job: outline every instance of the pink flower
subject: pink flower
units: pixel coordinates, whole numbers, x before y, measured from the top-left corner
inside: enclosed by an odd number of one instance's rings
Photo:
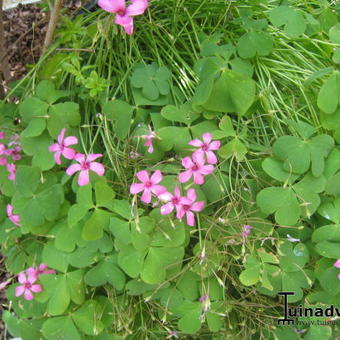
[[[93,162],[96,158],[102,157],[102,154],[92,154],[86,155],[78,153],[74,158],[79,164],[72,164],[66,169],[66,173],[71,176],[76,172],[80,171],[78,179],[78,184],[81,186],[87,185],[89,182],[89,172],[90,170],[98,174],[99,176],[103,176],[105,172],[105,168],[102,164],[97,162]]]
[[[338,259],[333,265],[334,267],[339,268],[340,268],[340,259]]]
[[[198,212],[202,210],[203,208],[204,202],[202,201],[195,202],[196,200],[196,194],[195,189],[189,189],[186,197],[182,197],[181,200],[176,217],[180,220],[182,220],[183,216],[186,215],[186,220],[188,225],[190,226],[194,226],[195,224],[195,219],[193,211]]]
[[[3,166],[7,165],[7,158],[5,157],[0,157],[0,166]]]
[[[250,230],[253,228],[249,225],[244,225],[243,229],[244,231],[242,233],[243,238],[249,237],[247,236],[250,234]]]
[[[69,136],[64,139],[65,131],[66,133],[66,128],[63,128],[57,138],[58,142],[58,143],[53,144],[49,147],[49,151],[54,152],[55,152],[54,157],[56,164],[60,165],[61,163],[60,157],[62,154],[65,158],[70,159],[74,159],[76,152],[74,149],[68,147],[68,146],[77,144],[78,142],[77,138],[73,136]]]
[[[5,154],[6,154],[6,148],[5,144],[1,143],[0,144],[0,155]]]
[[[162,181],[162,174],[160,170],[156,170],[152,175],[150,179],[147,171],[144,170],[137,172],[136,176],[142,183],[135,183],[131,184],[130,189],[130,194],[135,194],[139,193],[143,191],[142,198],[141,196],[141,201],[145,203],[150,203],[151,201],[152,194],[159,196],[166,192],[166,188],[163,186],[157,184]]]
[[[35,276],[27,275],[24,273],[20,273],[18,276],[18,280],[21,285],[17,287],[16,286],[15,295],[16,297],[23,295],[26,300],[32,300],[34,297],[32,293],[32,292],[37,293],[41,292],[42,290],[41,286],[38,284],[32,284],[35,283],[37,279]]]
[[[146,150],[150,153],[153,153],[154,149],[152,139],[156,137],[156,133],[152,131],[151,130],[149,135],[143,135],[142,137],[146,139],[146,141],[144,145],[148,147],[148,150]]]
[[[202,137],[203,137],[203,141],[199,140],[200,139],[195,139],[189,142],[188,144],[196,147],[200,147],[194,153],[202,152],[206,155],[207,161],[207,163],[212,164],[216,164],[218,161],[213,151],[219,149],[221,144],[220,141],[215,141],[211,142],[213,136],[209,133],[204,133]]]
[[[8,172],[9,170],[10,176],[9,174],[8,179],[14,181],[15,179],[16,168],[15,164],[11,163],[7,163],[6,165]]]
[[[0,139],[4,139],[5,137],[5,132],[0,132]]]
[[[167,203],[161,207],[161,214],[164,215],[170,214],[176,207],[176,212],[179,209],[182,196],[181,195],[180,189],[176,186],[174,190],[174,195],[168,192],[164,192],[166,193],[160,195],[159,198],[162,200],[168,201],[168,203]]]
[[[21,158],[21,157],[20,153],[22,149],[20,146],[17,146],[13,149],[7,149],[5,152],[5,153],[7,156],[11,156],[12,160],[20,160]]]
[[[195,153],[192,155],[192,159],[189,157],[185,157],[182,161],[182,165],[188,170],[179,174],[179,180],[182,184],[183,183],[187,182],[193,175],[195,185],[196,184],[200,185],[204,183],[204,175],[207,175],[213,172],[214,168],[213,165],[205,165],[204,158],[204,154],[200,152],[201,153]]]
[[[40,275],[51,274],[55,274],[56,272],[55,270],[49,269],[48,268],[46,264],[40,264],[38,268],[32,267],[28,268],[26,271],[26,272],[29,276],[36,277],[38,280],[39,276]]]
[[[131,0],[131,4],[126,7],[126,0],[99,0],[98,5],[104,10],[111,13],[115,13],[116,15],[115,19],[115,23],[122,26],[127,34],[131,35],[133,32],[133,16],[140,15],[144,13],[148,6],[148,0]]]
[[[13,214],[13,206],[11,204],[7,204],[6,210],[7,212],[7,216],[13,224],[20,227],[21,226],[20,221],[20,216],[18,215]]]
[[[0,283],[0,290],[3,290],[11,281],[11,279],[7,279],[9,280]]]
[[[17,145],[19,145],[20,144],[19,139],[20,141],[20,136],[17,134],[13,134],[15,135],[10,136],[10,143],[9,141],[8,146]]]

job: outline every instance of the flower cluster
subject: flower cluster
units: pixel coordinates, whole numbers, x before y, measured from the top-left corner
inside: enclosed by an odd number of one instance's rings
[[[9,173],[8,179],[12,181],[15,181],[16,165],[13,163],[21,159],[20,151],[21,153],[22,149],[19,142],[19,135],[15,134],[15,135],[10,136],[8,143],[0,143],[0,166],[6,166],[6,168]],[[0,132],[0,140],[5,140],[6,136],[4,132]]]
[[[69,146],[78,144],[78,139],[74,136],[69,136],[64,138],[66,130],[67,129],[63,128],[57,138],[58,142],[53,144],[49,147],[49,151],[54,152],[54,157],[56,164],[61,165],[61,156],[67,159],[77,161],[78,163],[70,165],[66,170],[66,172],[70,177],[77,172],[79,172],[78,183],[81,186],[87,185],[89,182],[89,170],[93,171],[99,175],[99,176],[103,176],[105,172],[104,166],[100,163],[93,161],[102,156],[102,154],[91,154],[85,155],[81,153],[77,153],[74,149],[70,148]]]
[[[133,17],[140,15],[144,13],[148,6],[148,0],[131,0],[131,3],[127,6],[125,0],[99,0],[98,5],[104,10],[108,12],[116,14],[115,19],[115,23],[123,27],[126,33],[130,35],[133,34],[134,29],[133,22]]]
[[[171,213],[175,210],[177,219],[182,220],[185,215],[188,226],[195,226],[195,219],[194,212],[200,212],[203,208],[204,202],[200,201],[196,202],[196,191],[192,188],[188,189],[185,195],[182,195],[180,188],[176,186],[173,193],[168,192],[166,188],[159,184],[162,180],[163,176],[160,170],[155,171],[150,178],[147,171],[143,170],[135,175],[141,183],[133,183],[130,187],[130,194],[137,194],[142,192],[141,201],[145,203],[150,203],[153,195],[161,202],[166,202],[160,209],[162,215],[166,215]],[[220,142],[216,141],[212,142],[212,136],[209,132],[202,135],[203,141],[195,139],[188,144],[199,148],[193,152],[192,157],[185,157],[182,161],[182,165],[187,170],[179,174],[179,182],[183,183],[188,182],[192,176],[194,183],[200,185],[204,183],[204,176],[211,174],[214,170],[213,164],[217,164],[217,159],[213,151],[220,149]],[[151,135],[146,143],[149,143],[149,150],[153,149]]]
[[[56,274],[55,270],[49,270],[45,264],[40,264],[38,268],[32,267],[28,268],[25,272],[20,273],[18,276],[18,281],[21,285],[17,286],[15,292],[15,296],[19,296],[23,295],[26,300],[32,300],[34,297],[33,293],[38,293],[42,291],[41,285],[36,283],[39,279],[39,275],[50,274]]]

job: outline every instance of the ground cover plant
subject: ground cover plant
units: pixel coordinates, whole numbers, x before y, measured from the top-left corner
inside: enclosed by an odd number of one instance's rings
[[[340,309],[340,219],[339,214],[340,174],[340,143],[339,6],[332,1],[151,1],[137,1],[110,7],[111,2],[99,1],[101,9],[72,18],[64,18],[53,45],[24,79],[12,84],[7,98],[1,104],[0,165],[0,237],[6,268],[13,277],[1,284],[10,302],[2,316],[9,333],[24,340],[47,339],[83,340],[144,339],[334,339],[340,334],[336,319],[303,317],[294,326],[278,326],[277,319],[283,316],[280,291],[294,292],[288,303],[315,309],[332,305]]]

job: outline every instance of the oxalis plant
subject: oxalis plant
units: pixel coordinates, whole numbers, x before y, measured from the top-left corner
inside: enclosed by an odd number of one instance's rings
[[[337,61],[338,27],[336,16],[328,7],[313,16],[296,6],[283,4],[265,10],[266,19],[244,8],[232,23],[241,30],[241,37],[232,36],[228,42],[220,35],[200,36],[201,49],[193,70],[196,80],[189,83],[191,95],[181,93],[180,87],[186,80],[158,62],[137,63],[130,72],[124,71],[118,87],[124,87],[124,95],[115,89],[115,96],[103,96],[94,104],[91,100],[103,91],[108,80],[94,76],[87,82],[89,90],[58,90],[52,81],[42,81],[17,104],[1,103],[0,165],[0,239],[9,279],[1,283],[9,302],[3,317],[9,333],[24,340],[48,339],[87,340],[188,338],[193,339],[330,339],[336,335],[336,327],[329,325],[297,324],[293,326],[277,326],[276,321],[282,314],[282,304],[277,292],[290,290],[289,304],[317,309],[332,304],[339,308],[339,171],[338,128],[337,115],[339,110]],[[310,47],[309,58],[321,51],[311,42],[302,41],[304,35],[322,35],[324,30],[329,36],[324,52],[335,65],[309,74],[301,96],[311,112],[309,116],[291,114],[288,95],[275,102],[267,100],[282,94],[263,91],[267,78],[272,82],[267,65],[285,57],[275,50],[275,45],[286,48],[286,39],[301,39],[293,42]],[[100,7],[116,16],[109,18],[111,27],[114,22],[129,35],[137,31],[134,27],[148,7],[148,1],[121,2],[116,6],[101,0]],[[63,65],[79,77],[79,84],[85,84],[81,76],[82,65],[73,58],[73,67]],[[263,110],[275,113],[260,119]],[[303,321],[317,321],[310,318],[299,318]]]

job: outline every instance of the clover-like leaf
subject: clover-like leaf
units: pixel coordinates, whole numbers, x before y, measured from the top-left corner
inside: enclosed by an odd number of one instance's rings
[[[329,114],[333,114],[337,109],[340,104],[340,73],[336,71],[331,74],[331,75],[324,83],[320,89],[317,100],[317,105],[324,113]]]
[[[279,27],[284,26],[284,32],[289,36],[293,38],[297,37],[304,33],[306,28],[306,21],[302,12],[291,7],[285,6],[279,6],[270,11],[269,16],[270,20],[275,27]]]
[[[237,47],[238,54],[243,58],[252,58],[257,55],[261,56],[265,56],[271,53],[273,46],[273,39],[268,33],[262,32],[256,32],[254,31],[246,33],[239,39]]]

